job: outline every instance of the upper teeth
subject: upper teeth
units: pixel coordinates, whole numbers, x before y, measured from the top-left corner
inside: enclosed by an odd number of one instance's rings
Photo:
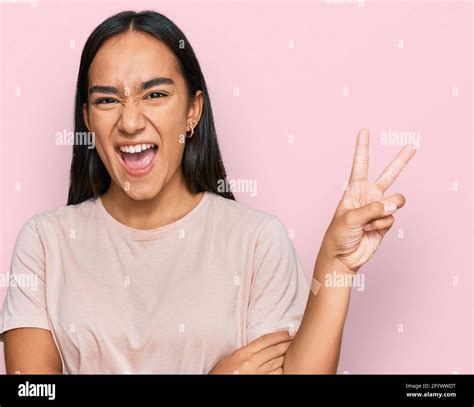
[[[139,153],[147,149],[155,147],[155,144],[136,144],[138,145],[130,146],[120,146],[119,148],[122,152],[133,153]]]

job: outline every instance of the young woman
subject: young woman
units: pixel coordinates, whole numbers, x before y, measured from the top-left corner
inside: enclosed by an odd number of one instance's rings
[[[33,373],[336,373],[351,285],[324,285],[325,275],[352,277],[372,255],[395,220],[392,214],[406,202],[401,193],[385,198],[384,194],[416,150],[406,146],[374,184],[367,181],[369,132],[360,130],[350,181],[325,236],[316,261],[312,282],[308,284],[287,232],[278,217],[238,204],[227,188],[226,175],[219,150],[208,91],[197,59],[185,35],[166,16],[150,11],[138,13],[129,11],[114,15],[98,26],[87,40],[81,58],[76,93],[75,132],[95,135],[95,148],[79,144],[74,145],[68,205],[30,218],[18,235],[11,263],[11,276],[16,282],[26,275],[35,286],[10,285],[0,319],[0,332],[4,332],[6,372]]]

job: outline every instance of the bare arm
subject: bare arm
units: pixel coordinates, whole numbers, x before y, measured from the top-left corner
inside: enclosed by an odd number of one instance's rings
[[[18,372],[21,374],[59,374],[63,373],[60,355],[50,331],[39,328],[17,328],[4,332],[4,348],[6,371],[7,374],[13,374]]]
[[[219,361],[208,374],[283,374],[282,367],[285,353],[291,343],[292,339],[287,330],[266,334],[258,338],[233,352]]]
[[[350,301],[351,288],[346,286],[340,287],[329,287],[322,284],[313,283],[312,288],[301,324],[285,356],[283,374],[301,373],[322,374],[333,374],[337,372],[344,325]],[[341,275],[341,268],[337,269],[337,264],[327,261],[319,256],[316,262],[314,277],[318,282],[324,282],[324,275],[331,275],[334,269]]]
[[[369,260],[377,249],[385,235],[394,223],[393,214],[405,204],[405,198],[401,193],[385,197],[385,193],[414,154],[416,149],[412,146],[406,146],[386,168],[376,181],[372,183],[367,178],[369,158],[369,132],[363,128],[358,135],[351,174],[348,186],[337,208],[325,235],[316,261],[310,293],[304,315],[299,328],[285,356],[283,368],[283,374],[300,373],[336,373],[338,364],[344,325],[348,309],[353,278],[363,264]],[[336,284],[326,284],[332,281]]]

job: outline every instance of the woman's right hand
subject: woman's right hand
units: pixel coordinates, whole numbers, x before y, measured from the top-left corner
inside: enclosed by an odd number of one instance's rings
[[[208,374],[283,374],[283,366],[284,356],[293,339],[290,335],[288,330],[284,330],[264,335],[256,339],[245,346],[236,350],[236,351],[220,360]]]

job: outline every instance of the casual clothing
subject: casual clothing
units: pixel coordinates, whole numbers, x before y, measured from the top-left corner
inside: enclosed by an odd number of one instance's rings
[[[17,282],[9,286],[0,317],[0,333],[17,327],[35,327],[50,330],[61,354],[64,373],[208,373],[219,360],[263,334],[299,326],[309,294],[309,287],[301,264],[285,228],[277,217],[206,191],[199,203],[183,217],[173,223],[151,230],[134,229],[119,222],[108,213],[99,198],[35,215],[24,224],[17,238],[11,262],[10,278]]]

